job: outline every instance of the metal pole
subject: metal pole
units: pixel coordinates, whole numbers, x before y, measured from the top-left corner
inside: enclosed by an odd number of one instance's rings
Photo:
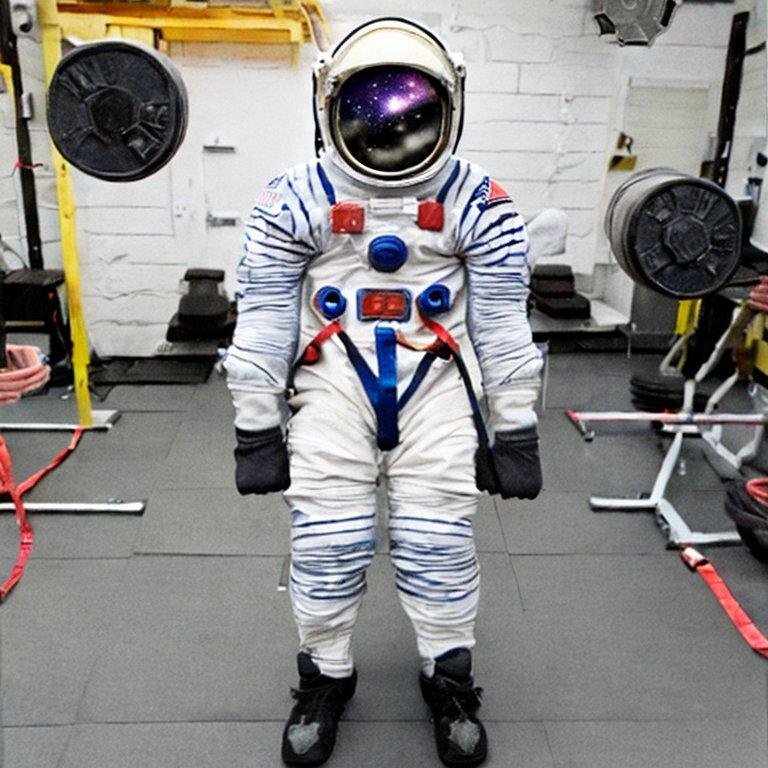
[[[71,360],[80,425],[89,429],[94,423],[88,380],[88,368],[90,361],[90,349],[82,301],[77,240],[76,211],[73,186],[67,163],[56,149],[52,147],[53,163],[56,175],[61,237],[62,258],[67,290],[70,333],[72,342]],[[42,35],[46,83],[49,83],[61,55],[61,36],[58,22],[56,0],[38,0],[39,21]]]
[[[13,94],[15,110],[15,123],[18,158],[18,169],[21,185],[29,263],[31,269],[43,269],[42,250],[30,137],[27,121],[23,116],[22,98],[24,93],[17,47],[17,38],[13,30],[9,0],[0,0],[0,60],[10,67],[13,86]]]

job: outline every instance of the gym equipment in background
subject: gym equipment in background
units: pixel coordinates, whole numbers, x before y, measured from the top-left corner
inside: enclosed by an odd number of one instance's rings
[[[575,279],[571,267],[567,265],[548,264],[535,267],[531,279],[531,291],[535,307],[540,311],[550,317],[561,319],[589,319],[591,315],[591,304],[587,298],[575,292]]]
[[[755,314],[744,300],[734,311],[731,322],[704,363],[697,365],[688,348],[697,330],[701,307],[700,298],[726,287],[739,266],[741,251],[741,216],[735,202],[716,184],[668,169],[652,169],[635,174],[617,190],[609,204],[605,220],[606,233],[618,263],[634,281],[665,295],[681,298],[676,332],[679,337],[659,366],[661,377],[674,377],[676,389],[683,374],[682,399],[677,412],[667,411],[670,395],[652,381],[633,381],[633,395],[638,405],[663,405],[655,412],[580,412],[570,409],[565,413],[587,441],[595,438],[590,423],[655,423],[661,425],[661,431],[672,436],[651,492],[640,498],[606,498],[591,496],[589,504],[594,511],[651,511],[672,548],[700,544],[740,544],[739,533],[728,531],[707,533],[692,530],[666,497],[666,488],[680,461],[685,436],[701,438],[714,456],[724,461],[731,472],[739,473],[743,464],[756,456],[768,422],[768,400],[758,397],[757,385],[753,385],[753,414],[714,413],[723,397],[750,373],[749,356],[735,356],[735,370],[707,399],[703,413],[695,413],[698,386],[711,374],[727,350],[737,350]],[[737,451],[730,450],[723,441],[723,424],[740,424],[753,427],[752,438]]]
[[[745,545],[758,560],[768,563],[768,499],[766,495],[766,478],[761,478],[745,482],[735,481],[728,485],[725,501],[725,512],[733,521]]]
[[[605,227],[612,251],[622,269],[635,281],[665,295],[677,298],[698,298],[717,291],[726,285],[739,266],[741,253],[741,216],[737,204],[725,191],[710,181],[693,177],[671,169],[655,168],[632,175],[614,194],[607,209]]]
[[[657,523],[666,536],[670,547],[682,548],[691,545],[725,545],[742,543],[738,532],[704,532],[692,530],[666,497],[667,486],[675,470],[680,464],[683,445],[685,437],[701,438],[710,449],[726,463],[734,474],[738,473],[744,463],[755,457],[762,441],[768,421],[768,400],[760,400],[756,387],[753,391],[754,413],[714,413],[723,396],[731,389],[744,373],[738,369],[708,397],[703,413],[694,413],[694,400],[698,385],[707,378],[726,352],[738,345],[754,314],[743,302],[735,311],[730,325],[717,343],[709,359],[694,372],[684,367],[683,402],[679,412],[579,412],[569,408],[566,415],[587,441],[595,438],[590,423],[656,423],[661,425],[661,431],[672,436],[672,441],[667,449],[651,492],[638,498],[607,498],[591,496],[589,500],[590,507],[597,512],[622,511],[653,511]],[[735,424],[752,427],[752,438],[735,453],[722,442],[722,426]],[[674,366],[675,347],[660,365],[660,371],[680,375]],[[689,328],[680,338],[690,338],[695,331],[697,315],[693,313],[689,319]],[[684,345],[676,345],[678,353],[684,353]]]
[[[71,357],[80,425],[89,428],[110,428],[117,414],[109,411],[92,411],[89,387],[90,350],[81,299],[74,194],[67,160],[85,173],[100,179],[124,182],[143,178],[154,173],[169,161],[182,143],[186,128],[188,108],[185,88],[180,76],[163,54],[137,43],[111,39],[78,46],[61,59],[61,33],[55,0],[41,0],[40,19],[46,75],[49,84],[47,117],[54,145],[53,157],[57,180],[62,249],[70,318],[72,345]]]
[[[598,25],[600,35],[614,35],[617,42],[621,45],[637,45],[650,46],[658,35],[664,32],[669,26],[679,3],[674,0],[616,0],[597,0],[594,4],[594,18]]]
[[[236,307],[222,291],[225,274],[223,270],[194,268],[187,270],[183,278],[187,285],[187,293],[181,297],[178,310],[171,319],[166,335],[167,342],[176,342],[221,341],[223,345],[230,342],[236,322]]]
[[[51,138],[61,155],[75,167],[93,177],[107,181],[124,182],[139,180],[155,173],[171,159],[181,145],[186,131],[188,110],[186,89],[179,73],[166,56],[146,46],[122,40],[104,40],[77,46],[59,61],[50,82],[47,100],[47,119]]]
[[[684,377],[678,373],[666,375],[659,373],[655,375],[646,375],[634,374],[630,380],[630,392],[632,396],[632,404],[639,411],[651,412],[676,411],[683,407],[684,395]],[[693,407],[693,412],[702,412],[705,408],[709,397],[705,392],[697,391],[694,396]]]
[[[37,203],[30,133],[28,123],[32,115],[31,104],[24,90],[18,51],[18,36],[31,33],[35,19],[35,3],[15,2],[11,4],[3,0],[0,3],[0,75],[4,79],[8,95],[12,101],[15,127],[17,157],[13,173],[18,175],[24,219],[24,233],[26,245],[26,266],[4,276],[2,290],[3,316],[11,332],[39,333],[42,328],[49,336],[49,357],[53,365],[66,360],[69,351],[68,330],[63,320],[57,288],[65,281],[63,271],[45,269]]]

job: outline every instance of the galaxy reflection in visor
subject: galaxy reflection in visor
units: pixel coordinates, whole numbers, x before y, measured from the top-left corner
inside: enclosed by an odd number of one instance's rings
[[[445,90],[436,79],[417,69],[400,65],[383,65],[364,69],[349,77],[342,85],[333,105],[331,119],[335,142],[340,151],[358,165],[375,172],[404,175],[407,171],[417,168],[446,142],[448,101]]]

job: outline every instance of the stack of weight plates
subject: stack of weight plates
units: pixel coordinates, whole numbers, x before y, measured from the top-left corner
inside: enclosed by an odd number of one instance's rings
[[[683,395],[684,379],[682,375],[677,376],[637,374],[631,377],[630,384],[633,405],[639,411],[662,412],[675,412],[681,410],[683,403]],[[697,392],[694,397],[694,411],[699,412],[704,411],[710,393],[702,392]]]
[[[532,276],[531,289],[536,308],[543,313],[551,317],[561,319],[589,319],[591,315],[591,304],[586,298],[575,292],[574,281],[574,276],[571,268],[566,265],[542,265],[535,268]]]
[[[738,532],[745,545],[758,560],[768,563],[768,508],[750,495],[743,481],[735,481],[728,484],[725,502],[725,511],[735,524]]]

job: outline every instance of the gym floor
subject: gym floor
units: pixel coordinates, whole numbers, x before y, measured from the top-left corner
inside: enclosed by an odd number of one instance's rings
[[[256,768],[279,765],[280,732],[291,705],[289,687],[295,684],[295,633],[286,592],[277,590],[288,542],[288,515],[279,496],[242,499],[233,488],[231,408],[224,383],[215,373],[205,386],[115,387],[102,407],[119,408],[124,416],[112,432],[87,434],[74,456],[28,496],[37,501],[148,499],[144,517],[33,515],[37,545],[23,581],[0,610],[2,641],[2,734],[7,768]],[[476,523],[483,582],[476,660],[476,682],[485,688],[483,714],[492,747],[488,765],[524,768],[764,768],[768,763],[768,664],[746,646],[699,577],[685,569],[677,553],[668,550],[650,514],[594,514],[586,505],[589,493],[632,495],[649,490],[661,458],[657,439],[648,428],[603,428],[593,443],[585,443],[563,416],[564,407],[629,408],[628,380],[632,369],[653,370],[658,358],[602,354],[553,354],[541,427],[545,490],[533,504],[483,499]],[[416,684],[418,663],[412,631],[397,603],[383,532],[354,642],[361,684],[345,716],[331,766],[437,766],[430,727]],[[727,529],[721,482],[693,442],[686,447],[687,473],[672,480],[670,496],[693,528]],[[706,550],[738,598],[764,632],[768,632],[768,570],[741,547]],[[69,439],[65,434],[7,434],[19,479],[46,463]],[[2,409],[4,421],[73,420],[75,405],[54,393]],[[9,572],[18,537],[11,514],[0,515],[0,567]]]

